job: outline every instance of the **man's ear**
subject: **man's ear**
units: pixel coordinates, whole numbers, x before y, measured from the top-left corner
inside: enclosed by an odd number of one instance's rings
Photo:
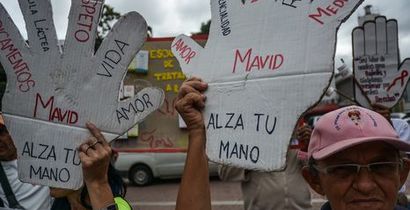
[[[323,196],[325,195],[325,194],[320,183],[320,181],[319,174],[316,172],[311,170],[309,167],[306,166],[302,168],[302,174],[305,180],[310,186],[314,191]]]
[[[401,187],[406,181],[409,173],[410,167],[410,160],[406,158],[404,158],[403,161],[403,166],[401,170],[400,171],[400,177]]]

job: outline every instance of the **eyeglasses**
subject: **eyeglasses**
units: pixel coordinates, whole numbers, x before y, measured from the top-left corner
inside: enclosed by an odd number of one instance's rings
[[[351,176],[359,174],[361,168],[367,168],[369,172],[373,174],[373,175],[382,176],[390,176],[395,173],[397,172],[397,170],[403,166],[403,162],[402,161],[399,161],[395,162],[377,162],[363,165],[357,164],[345,164],[331,165],[324,167],[320,167],[316,165],[313,165],[313,168],[322,173],[338,178],[344,178],[351,177]]]

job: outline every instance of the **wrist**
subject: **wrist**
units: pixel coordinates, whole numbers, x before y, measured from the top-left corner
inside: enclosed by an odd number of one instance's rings
[[[114,198],[111,189],[110,185],[107,183],[97,182],[93,182],[91,183],[86,183],[86,185],[89,196],[93,209],[104,209],[108,207],[114,203]]]
[[[189,140],[188,142],[189,146],[188,150],[205,150],[206,138],[206,132],[204,127],[201,128],[189,130]]]
[[[188,130],[189,135],[201,135],[205,133],[205,126],[203,125],[200,126],[190,127],[187,128]]]
[[[97,180],[87,180],[85,179],[84,181],[87,188],[88,189],[92,189],[99,190],[99,188],[104,188],[109,187],[110,189],[110,186],[108,180],[108,179],[103,178],[105,179]]]

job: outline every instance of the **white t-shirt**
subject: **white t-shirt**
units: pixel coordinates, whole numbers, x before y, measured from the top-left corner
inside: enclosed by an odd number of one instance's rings
[[[398,119],[391,119],[393,126],[398,135],[400,140],[405,141],[408,143],[410,143],[410,127],[406,120]],[[406,190],[406,186],[405,183],[399,191],[400,192],[405,192]]]
[[[410,143],[410,127],[408,123],[404,120],[400,119],[391,119],[393,126],[395,130],[398,134],[400,139],[407,142],[408,143]]]
[[[47,186],[35,185],[21,182],[18,178],[17,167],[17,159],[12,161],[1,161],[2,166],[9,181],[10,186],[14,193],[17,200],[21,206],[28,210],[47,210],[51,209],[52,204],[53,200],[50,196],[49,188]],[[5,194],[0,184],[0,197],[4,203],[5,207],[8,207],[8,202],[5,196]]]

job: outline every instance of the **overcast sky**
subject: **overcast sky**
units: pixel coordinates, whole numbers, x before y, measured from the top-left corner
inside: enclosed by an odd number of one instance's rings
[[[187,34],[199,31],[201,23],[210,19],[210,0],[106,0],[106,3],[114,7],[115,10],[123,14],[129,11],[137,11],[145,18],[147,22],[153,29],[155,37],[170,37],[178,35],[182,33]],[[410,7],[410,0],[366,0],[362,5],[340,29],[338,36],[338,42],[336,54],[336,65],[340,64],[339,59],[344,58],[347,62],[351,63],[351,31],[357,24],[357,17],[364,14],[363,5],[372,4],[375,11],[390,18],[394,18],[398,20],[399,26],[399,43],[402,59],[410,56],[410,15],[407,14]],[[68,14],[71,0],[51,0],[53,5],[54,19],[59,39],[63,39],[67,28]],[[20,29],[24,37],[26,37],[26,32],[24,28],[24,22],[16,0],[0,0],[0,1],[6,8]]]

